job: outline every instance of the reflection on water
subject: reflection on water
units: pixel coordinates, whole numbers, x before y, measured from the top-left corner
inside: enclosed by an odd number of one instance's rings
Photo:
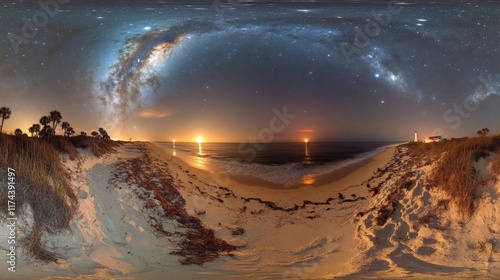
[[[307,185],[313,185],[315,182],[316,181],[313,175],[312,174],[309,174],[305,175],[302,179],[302,184]]]
[[[312,165],[313,163],[309,150],[308,144],[309,140],[307,138],[305,141],[305,145],[304,158],[303,163],[307,165]],[[301,180],[303,185],[313,185],[315,182],[316,181],[313,175],[312,174],[308,174],[304,176],[303,176]]]
[[[197,159],[196,164],[197,162],[197,166],[200,168],[203,168],[205,164],[205,158],[201,157],[196,157]],[[201,153],[200,154],[201,156]]]
[[[384,150],[383,146],[374,150],[369,150],[378,147],[379,143],[319,143],[312,141],[305,141],[300,143],[269,143],[265,150],[256,152],[255,158],[248,162],[248,153],[241,153],[241,146],[237,143],[205,143],[201,142],[175,143],[175,149],[172,142],[161,143],[157,144],[166,150],[170,155],[180,159],[194,168],[204,170],[214,174],[225,173],[237,176],[241,175],[287,186],[297,186],[310,187],[327,182],[333,176],[322,176],[349,166]]]
[[[306,141],[305,145],[305,149],[304,164],[309,165],[313,164],[311,156],[309,151],[308,144]]]

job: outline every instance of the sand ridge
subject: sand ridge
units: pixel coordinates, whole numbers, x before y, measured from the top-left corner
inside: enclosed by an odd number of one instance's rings
[[[330,279],[336,277],[376,278],[470,276],[492,277],[498,270],[498,244],[500,229],[496,218],[500,215],[497,179],[492,179],[483,187],[481,207],[471,221],[464,221],[458,216],[444,194],[426,185],[426,178],[433,166],[415,167],[403,147],[393,147],[367,161],[356,170],[338,180],[313,188],[277,189],[260,186],[249,186],[222,174],[214,174],[194,168],[151,143],[125,143],[113,153],[99,159],[82,149],[82,158],[75,161],[62,157],[75,192],[79,198],[79,209],[71,225],[71,231],[62,234],[42,236],[44,245],[62,259],[59,263],[40,264],[21,253],[20,271],[14,278],[64,279],[68,277],[84,279],[166,279],[257,279]],[[197,250],[182,254],[174,254],[184,247],[197,248],[196,239],[192,240],[195,247],[185,245],[187,232],[201,228],[214,233],[214,244],[228,244],[235,247],[231,250],[223,250],[201,265],[181,265],[182,260]],[[488,160],[476,164],[489,179]],[[30,224],[29,209],[26,209],[25,224]],[[200,221],[193,224],[186,221]],[[3,239],[6,233],[0,232]]]

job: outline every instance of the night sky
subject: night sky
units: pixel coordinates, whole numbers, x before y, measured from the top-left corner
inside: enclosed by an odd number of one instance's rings
[[[494,133],[500,133],[500,32],[500,4],[476,2],[472,4],[426,4],[417,2],[372,4],[363,2],[335,4],[289,3],[259,4],[234,1],[209,1],[204,5],[183,6],[150,2],[91,5],[70,1],[56,9],[49,7],[50,16],[39,4],[3,4],[0,13],[1,46],[0,53],[0,106],[10,107],[13,115],[3,126],[8,133],[19,127],[25,132],[44,115],[56,108],[78,133],[104,127],[113,139],[195,141],[199,135],[206,141],[245,141],[270,126],[270,121],[284,110],[295,117],[273,135],[273,141],[303,141],[304,137],[316,141],[386,141],[413,140],[413,131],[418,130],[422,139],[432,134],[442,134],[448,137],[473,136],[480,128],[487,127]],[[34,17],[39,26],[34,32],[29,26]]]

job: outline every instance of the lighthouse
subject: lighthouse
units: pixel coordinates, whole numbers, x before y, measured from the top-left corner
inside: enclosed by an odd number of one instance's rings
[[[414,134],[414,142],[418,142],[418,138],[417,131],[415,131]]]

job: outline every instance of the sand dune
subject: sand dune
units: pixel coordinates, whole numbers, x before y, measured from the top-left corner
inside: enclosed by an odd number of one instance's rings
[[[497,194],[500,186],[496,179],[490,180],[483,188],[479,207],[471,219],[464,219],[449,199],[446,194],[426,184],[426,178],[432,170],[432,166],[415,169],[409,157],[403,157],[397,168],[390,170],[392,177],[383,184],[379,193],[373,197],[368,208],[374,210],[359,218],[356,237],[360,242],[357,247],[360,252],[351,260],[357,272],[351,276],[357,276],[366,273],[377,276],[403,277],[408,276],[427,278],[431,276],[456,278],[461,277],[481,277],[494,279],[500,277],[498,258],[498,242],[500,235],[497,218],[500,214],[500,202]],[[396,193],[396,203],[393,213],[384,221],[377,225],[377,218],[380,214],[380,209],[387,205],[387,198]],[[481,169],[482,173],[488,174],[487,162],[483,162]],[[402,148],[399,154],[404,155],[405,151]]]
[[[149,143],[129,143],[119,147],[117,152],[98,159],[83,149],[81,158],[74,161],[62,157],[73,187],[79,198],[79,209],[71,225],[71,231],[61,234],[43,236],[44,247],[60,256],[60,263],[40,264],[21,252],[18,272],[9,276],[16,278],[62,279],[68,277],[82,279],[142,278],[151,279],[328,279],[335,277],[372,277],[381,278],[420,277],[499,277],[498,255],[500,227],[496,218],[500,216],[499,183],[488,172],[488,161],[479,162],[477,168],[483,170],[486,182],[478,211],[469,221],[462,220],[444,194],[426,185],[426,179],[433,166],[415,168],[403,147],[391,148],[367,161],[341,178],[315,188],[278,189],[245,185],[243,181],[193,168],[179,159],[166,154],[161,148]],[[30,231],[31,211],[27,209],[19,235],[24,236]],[[201,261],[203,265],[180,265],[189,260]],[[5,244],[6,230],[2,225],[0,244]],[[0,259],[5,264],[5,253]]]

